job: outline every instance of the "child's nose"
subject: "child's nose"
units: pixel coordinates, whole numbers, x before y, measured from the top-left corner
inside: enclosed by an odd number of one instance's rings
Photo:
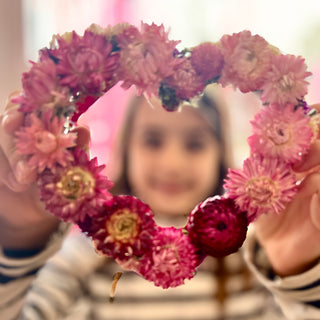
[[[174,143],[170,143],[163,148],[163,151],[161,155],[161,160],[159,157],[159,159],[162,164],[163,168],[166,168],[167,170],[174,171],[184,170],[185,168],[186,163],[187,159],[185,154],[180,146]]]

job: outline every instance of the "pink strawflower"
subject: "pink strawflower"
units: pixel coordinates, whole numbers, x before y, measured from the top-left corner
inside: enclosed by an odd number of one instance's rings
[[[272,212],[277,214],[285,209],[285,204],[291,201],[297,191],[295,175],[291,171],[289,166],[275,158],[267,158],[257,155],[253,155],[244,161],[243,168],[238,170],[229,169],[228,175],[224,185],[227,190],[226,196],[235,200],[241,211],[247,211],[249,223],[257,217],[262,214]]]
[[[193,48],[190,59],[193,67],[197,73],[202,79],[205,83],[207,81],[210,82],[220,76],[222,69],[224,65],[224,59],[220,48],[214,43],[207,42],[199,45]]]
[[[266,73],[270,68],[270,59],[273,54],[273,50],[269,45],[267,41],[258,35],[251,35],[250,31],[243,31],[232,35],[225,35],[220,39],[222,53],[224,57],[225,64],[220,78],[218,82],[223,86],[231,85],[235,88],[239,88],[243,93],[258,90],[266,79]]]
[[[184,100],[188,100],[195,96],[199,94],[203,91],[206,84],[200,76],[196,72],[192,66],[190,60],[186,59],[180,64],[176,67],[173,75],[163,80],[164,84],[169,86],[175,91],[175,95],[180,99]]]
[[[265,103],[273,103],[281,105],[288,103],[296,105],[298,104],[298,99],[302,99],[307,92],[307,87],[308,83],[305,79],[312,74],[307,71],[307,67],[303,58],[299,56],[297,57],[293,55],[274,55],[271,60],[271,69],[266,75],[268,80],[261,86],[262,94],[260,98]]]
[[[56,71],[56,66],[51,59],[44,59],[37,63],[33,62],[30,70],[22,74],[22,83],[23,91],[21,95],[13,99],[13,102],[21,105],[19,109],[23,112],[30,112],[38,110],[42,108],[51,108],[55,106],[65,107],[69,105],[70,94],[68,88],[61,87],[59,83]]]
[[[130,45],[130,44],[138,42],[141,38],[141,34],[138,28],[132,25],[127,25],[123,28],[118,29],[118,33],[114,34],[116,42],[119,47],[123,49]],[[111,32],[112,31],[114,27],[110,28],[110,34]]]
[[[76,135],[75,133],[64,133],[64,125],[65,119],[57,116],[52,116],[52,110],[45,110],[41,115],[41,119],[37,117],[35,113],[30,114],[27,121],[29,125],[20,128],[15,134],[16,138],[15,140],[17,151],[20,155],[26,155],[28,158],[28,165],[35,169],[37,168],[40,174],[46,167],[54,171],[54,170],[57,165],[64,167],[74,159],[69,149],[75,145]]]
[[[122,23],[118,23],[114,25],[113,26],[109,25],[105,28],[100,26],[100,25],[94,23],[89,26],[86,30],[87,30],[94,33],[95,34],[104,35],[102,36],[106,37],[110,42],[113,38],[114,37],[123,32],[127,29],[132,27],[135,28],[128,23],[124,22]]]
[[[82,230],[92,237],[97,250],[110,257],[112,257],[125,266],[127,260],[131,260],[130,266],[133,261],[138,262],[135,259],[141,258],[145,253],[149,251],[152,243],[152,238],[156,229],[152,211],[148,206],[140,200],[132,196],[126,195],[114,196],[110,201],[106,202],[95,218],[90,223],[82,226]]]
[[[101,172],[105,166],[97,166],[97,157],[90,160],[85,152],[76,147],[73,153],[74,159],[68,168],[57,167],[54,174],[48,169],[41,174],[38,182],[40,190],[40,198],[45,204],[46,208],[62,220],[69,222],[76,223],[83,221],[88,217],[92,217],[96,216],[104,203],[112,197],[108,190],[112,187],[112,183],[107,177],[102,175]]]
[[[48,49],[48,53],[51,58],[57,62],[57,73],[61,79],[61,84],[70,88],[75,96],[79,93],[93,95],[100,95],[105,92],[116,83],[114,76],[115,71],[118,66],[119,54],[112,51],[114,46],[103,36],[86,30],[82,38],[73,31],[71,41],[67,41],[62,37],[56,37],[58,48]]]
[[[154,24],[150,25],[142,22],[140,34],[135,28],[126,29],[126,33],[117,35],[118,46],[120,47],[120,67],[118,75],[119,79],[123,81],[122,87],[126,89],[132,85],[136,86],[138,94],[145,93],[149,96],[158,94],[158,89],[163,78],[170,76],[174,73],[175,66],[184,60],[176,57],[174,55],[178,41],[169,41],[168,34],[165,30],[163,25],[158,26]]]
[[[237,251],[242,245],[246,237],[248,221],[247,219],[246,212],[240,211],[232,199],[217,197],[211,197],[196,206],[190,215],[186,228],[193,244],[206,254],[215,257],[222,257]]]
[[[177,229],[173,227],[164,228],[159,226],[156,234],[153,238],[153,246],[152,255],[149,260],[147,258],[140,273],[148,280],[153,281],[156,286],[159,286],[165,289],[171,287],[175,287],[184,284],[185,279],[190,279],[194,276],[197,263],[196,249],[192,244],[189,237],[183,233],[182,229]]]
[[[248,140],[252,153],[259,153],[266,157],[279,157],[284,161],[292,164],[297,161],[301,160],[301,156],[307,152],[310,146],[311,140],[313,136],[313,131],[310,125],[310,117],[305,114],[302,108],[295,109],[293,105],[288,104],[284,107],[280,108],[276,105],[267,106],[260,111],[251,122],[254,134]]]

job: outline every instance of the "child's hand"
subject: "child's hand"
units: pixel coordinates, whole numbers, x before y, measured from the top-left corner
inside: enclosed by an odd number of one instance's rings
[[[50,235],[57,227],[59,220],[49,213],[44,208],[44,204],[40,202],[38,189],[35,182],[36,174],[35,170],[30,169],[25,160],[15,152],[13,133],[21,126],[23,119],[23,114],[18,111],[18,106],[9,102],[0,117],[0,245],[4,247],[17,248],[21,248],[40,247],[44,245]],[[77,128],[78,135],[77,140],[78,147],[87,147],[90,138],[89,131],[82,127]]]
[[[277,215],[270,214],[259,217],[255,223],[255,228],[258,239],[260,243],[264,248],[272,265],[275,272],[281,276],[286,276],[300,273],[310,268],[318,262],[320,257],[320,173],[316,170],[312,170],[320,165],[320,140],[317,140],[312,146],[309,152],[299,164],[294,167],[295,171],[305,177],[299,187],[299,191],[292,202],[286,208],[281,214]]]

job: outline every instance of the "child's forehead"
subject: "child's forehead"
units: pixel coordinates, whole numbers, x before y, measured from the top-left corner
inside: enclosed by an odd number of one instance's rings
[[[152,136],[171,137],[175,137],[179,136],[181,138],[198,137],[202,137],[206,135],[212,135],[212,129],[205,120],[192,117],[188,118],[184,116],[176,118],[170,116],[166,119],[159,117],[155,117],[149,118],[145,115],[138,119],[133,127],[133,134]]]
[[[201,114],[199,110],[193,107],[189,106],[182,106],[180,110],[171,112],[164,110],[160,105],[156,104],[152,106],[146,103],[139,107],[136,113],[134,121],[135,126],[138,127],[152,128],[152,127],[160,129],[163,128],[177,128],[186,130],[188,129],[205,127],[208,126],[208,123]]]

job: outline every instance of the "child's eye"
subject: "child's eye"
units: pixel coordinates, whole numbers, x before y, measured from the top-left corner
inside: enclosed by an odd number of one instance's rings
[[[190,141],[186,142],[186,149],[189,151],[199,151],[204,149],[205,145],[202,141]]]
[[[146,137],[143,142],[144,146],[149,148],[156,149],[161,147],[162,145],[162,140],[160,138],[152,137]]]

